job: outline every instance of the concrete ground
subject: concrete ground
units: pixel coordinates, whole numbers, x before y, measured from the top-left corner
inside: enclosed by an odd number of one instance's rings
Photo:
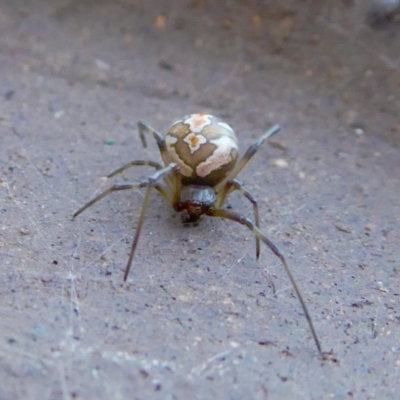
[[[395,399],[400,390],[400,24],[395,18],[372,25],[364,1],[291,1],[131,0],[109,1],[0,0],[0,181],[1,185],[0,258],[0,399]],[[242,152],[271,125],[279,122],[283,130],[260,149],[240,177],[259,201],[263,230],[286,255],[308,307],[328,360],[320,359],[299,303],[278,259],[264,246],[260,260],[255,261],[253,233],[230,221],[205,219],[198,227],[183,227],[170,206],[154,194],[127,284],[121,280],[144,195],[138,191],[114,193],[71,222],[71,215],[87,200],[110,184],[103,176],[132,159],[160,159],[155,142],[142,149],[135,123],[142,118],[163,133],[172,122],[192,112],[209,112],[222,118],[236,129]],[[138,167],[111,181],[138,181],[151,174],[148,168]],[[238,195],[231,195],[229,206],[251,217],[251,206]]]

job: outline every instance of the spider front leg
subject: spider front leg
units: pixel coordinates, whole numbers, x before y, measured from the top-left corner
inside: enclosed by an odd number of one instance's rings
[[[159,186],[157,182],[163,179],[165,181],[172,176],[173,188],[171,195],[167,199],[172,205],[174,209],[178,208],[180,202],[181,186],[181,177],[178,165],[176,164],[170,164],[152,175],[146,182],[147,190],[143,202],[141,212],[132,244],[124,275],[124,281],[126,281],[129,273],[138,242],[139,238],[146,214],[151,194],[153,188],[157,189]]]
[[[215,206],[216,209],[221,209],[223,206],[227,197],[234,191],[237,190],[242,194],[252,203],[254,211],[254,218],[255,226],[260,227],[258,202],[243,186],[238,180],[234,179],[227,182],[218,193]],[[260,240],[256,235],[256,258],[258,259],[260,255]]]
[[[237,213],[221,209],[214,209],[207,215],[214,217],[218,217],[228,219],[239,223],[248,227],[258,239],[265,243],[280,260],[286,273],[290,280],[309,325],[310,330],[321,358],[326,358],[321,348],[320,342],[318,338],[310,315],[304,300],[299,289],[291,271],[283,255],[272,241],[249,219]]]
[[[94,204],[108,195],[115,191],[128,190],[144,188],[148,186],[148,180],[137,183],[132,183],[114,184],[114,185],[86,203],[79,209],[73,214],[72,219],[73,219],[79,215],[88,208]],[[159,185],[155,185],[156,190],[166,199],[169,200],[169,195],[167,191],[163,187]]]
[[[162,165],[156,162],[149,160],[134,160],[132,161],[131,161],[107,175],[107,178],[110,178],[116,175],[125,171],[133,166],[149,166],[154,168],[157,170],[163,169]]]
[[[88,202],[73,214],[73,219],[95,203],[114,191],[126,190],[135,189],[139,189],[147,186],[145,181],[138,183],[133,183],[115,184],[110,188],[100,194]],[[132,166],[150,166],[155,168],[158,170],[162,169],[161,165],[157,163],[152,161],[135,160],[126,164],[120,168],[107,175],[107,178],[110,178],[114,176],[119,173],[121,173]],[[168,195],[166,191],[160,185],[157,189],[163,197],[168,199]]]
[[[145,133],[152,134],[155,139],[160,152],[164,160],[164,155],[167,150],[165,141],[163,136],[157,131],[149,125],[144,121],[140,120],[138,123],[139,136],[144,147],[147,148],[147,143],[145,137]]]
[[[275,125],[258,139],[255,143],[251,145],[243,156],[237,164],[233,169],[215,188],[218,193],[221,189],[228,181],[233,180],[246,165],[258,150],[265,140],[269,138],[281,130],[279,125]]]
[[[151,134],[155,139],[161,155],[165,165],[168,165],[165,155],[167,152],[167,147],[163,135],[158,132],[144,121],[139,119],[138,124],[138,129],[140,138],[142,143],[145,148],[147,147],[147,143],[145,137],[145,133]],[[172,188],[172,182],[169,176],[165,179],[171,190]]]

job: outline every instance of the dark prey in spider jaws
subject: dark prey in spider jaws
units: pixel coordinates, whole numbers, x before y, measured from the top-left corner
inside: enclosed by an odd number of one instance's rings
[[[213,116],[205,114],[191,114],[177,121],[170,127],[165,137],[142,121],[138,122],[139,133],[143,146],[147,147],[145,133],[152,134],[157,143],[164,165],[150,160],[134,160],[109,174],[108,179],[134,166],[151,166],[157,171],[148,178],[138,183],[117,183],[88,202],[75,212],[73,219],[98,201],[114,191],[147,188],[124,276],[124,281],[127,280],[148,206],[151,193],[154,189],[171,204],[176,211],[181,213],[183,223],[198,223],[204,215],[228,219],[247,226],[256,238],[256,255],[258,260],[260,253],[260,242],[265,243],[281,261],[283,267],[291,282],[299,300],[320,356],[324,356],[308,310],[291,271],[283,255],[260,229],[258,203],[251,193],[245,189],[236,177],[261,146],[265,140],[279,131],[280,127],[276,125],[261,136],[246,152],[238,162],[238,145],[236,136],[233,130],[228,124]],[[226,198],[236,190],[242,194],[251,202],[254,212],[254,221],[237,213],[223,208]]]

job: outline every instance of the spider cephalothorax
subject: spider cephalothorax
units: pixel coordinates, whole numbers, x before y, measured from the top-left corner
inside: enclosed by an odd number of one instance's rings
[[[248,227],[256,238],[256,257],[260,256],[260,242],[265,243],[281,261],[298,297],[320,355],[322,351],[312,321],[300,292],[284,257],[277,248],[260,229],[258,203],[236,178],[238,174],[257,151],[264,141],[281,129],[277,125],[261,136],[246,152],[238,162],[238,147],[236,135],[230,126],[216,117],[205,114],[191,114],[174,123],[164,137],[143,121],[138,122],[139,133],[142,143],[146,147],[145,133],[152,134],[157,143],[164,165],[149,160],[133,160],[108,175],[109,178],[133,166],[151,166],[157,171],[147,179],[139,183],[129,183],[115,184],[80,208],[73,216],[74,218],[92,205],[114,191],[132,189],[147,188],[141,212],[124,275],[125,282],[128,276],[149,203],[150,195],[153,188],[171,204],[174,209],[182,214],[182,222],[197,224],[204,215],[232,220]],[[254,214],[254,221],[234,212],[223,208],[227,196],[237,190],[252,203]]]
[[[213,210],[216,199],[216,195],[214,191],[211,187],[194,185],[190,185],[182,188],[180,202],[177,204],[176,211],[181,212],[181,219],[183,223],[192,223],[196,226],[203,216],[209,214]]]

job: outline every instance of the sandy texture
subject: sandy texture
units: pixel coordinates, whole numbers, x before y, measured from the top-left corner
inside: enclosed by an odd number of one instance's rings
[[[400,25],[392,19],[376,30],[366,23],[367,10],[356,1],[266,1],[146,0],[104,1],[4,0],[0,2],[0,274],[0,399],[395,399],[400,390],[400,150]],[[239,177],[259,201],[263,229],[286,256],[306,300],[324,350],[333,354],[328,362],[320,360],[298,301],[278,259],[265,247],[257,263],[252,233],[229,221],[205,219],[197,228],[182,228],[179,216],[156,194],[153,198],[127,285],[121,281],[143,197],[142,192],[116,192],[71,222],[71,215],[87,200],[110,184],[103,176],[132,159],[161,159],[153,141],[143,150],[135,123],[142,118],[163,133],[175,121],[192,112],[207,112],[222,118],[236,130],[242,154],[257,137],[276,122],[283,130],[262,148]],[[138,181],[150,175],[151,169],[138,167],[111,181]],[[228,204],[234,209],[252,217],[251,205],[239,195],[232,195]]]

